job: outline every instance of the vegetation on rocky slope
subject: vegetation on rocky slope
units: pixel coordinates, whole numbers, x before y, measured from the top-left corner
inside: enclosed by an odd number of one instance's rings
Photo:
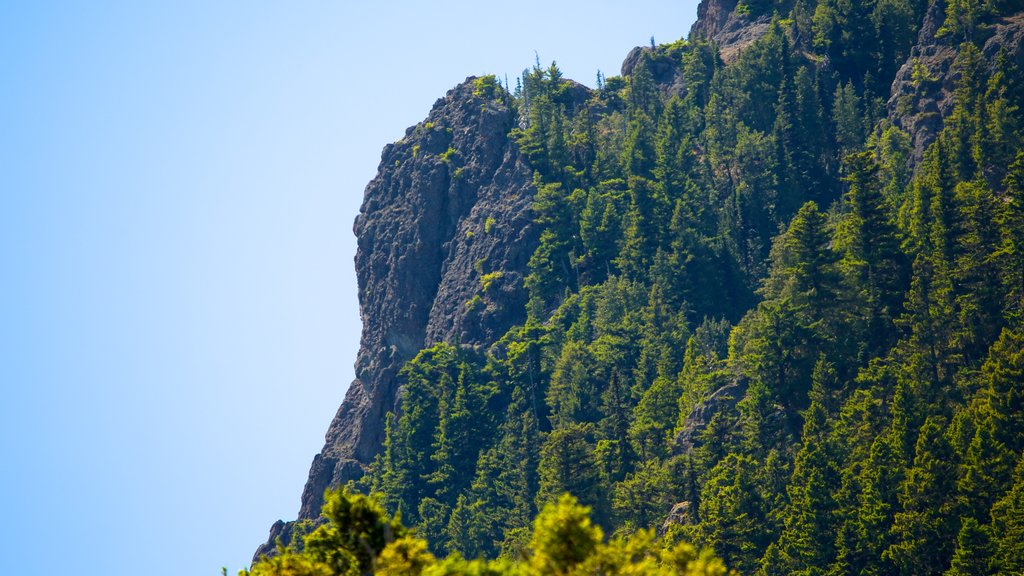
[[[582,573],[628,573],[628,566],[681,566],[697,557],[682,541],[713,551],[730,567],[749,574],[1019,574],[1024,568],[1024,154],[1021,142],[1022,76],[1011,53],[982,51],[1001,18],[1023,8],[1011,1],[952,0],[939,6],[919,0],[740,2],[746,18],[775,13],[763,33],[724,65],[715,45],[696,38],[642,51],[627,76],[604,79],[593,92],[582,92],[553,65],[526,70],[510,94],[492,78],[478,79],[475,96],[500,101],[518,114],[511,134],[535,175],[534,224],[540,228],[539,245],[528,262],[526,320],[490,344],[442,342],[423,350],[401,370],[400,409],[388,416],[384,450],[355,488],[378,494],[380,506],[415,528],[416,540],[394,524],[388,548],[374,547],[382,566],[422,564],[424,573],[575,573],[566,563],[548,566],[548,545],[569,546]],[[901,102],[885,107],[899,67],[914,66],[910,98],[939,82],[950,86],[951,107],[919,160],[912,135],[899,128]],[[316,552],[340,528],[330,506],[358,501],[389,526],[386,514],[360,497],[333,497],[324,513],[333,523],[308,536],[305,547],[254,567],[254,574],[321,574],[289,570],[287,562],[345,562],[368,569],[358,547]],[[931,70],[910,51],[928,26],[956,55],[948,69]],[[485,283],[463,309],[466,316],[493,305]],[[565,493],[590,509],[590,522]],[[469,564],[460,558],[504,558]]]

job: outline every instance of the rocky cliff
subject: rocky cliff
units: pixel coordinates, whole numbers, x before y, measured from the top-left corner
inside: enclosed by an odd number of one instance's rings
[[[357,268],[362,334],[356,365],[356,377],[329,428],[323,450],[313,459],[298,519],[317,519],[325,488],[359,478],[383,447],[385,414],[395,410],[401,384],[399,369],[423,348],[439,341],[485,346],[525,319],[526,292],[523,282],[529,258],[538,244],[538,231],[532,223],[533,172],[509,135],[518,120],[506,93],[484,80],[469,78],[436,102],[425,121],[407,130],[404,138],[384,148],[378,174],[368,185],[354,231],[358,238]],[[895,76],[888,102],[889,119],[912,135],[915,162],[940,130],[952,107],[952,92],[957,80],[952,64],[959,49],[952,39],[937,34],[946,8],[943,0],[932,1],[909,58]],[[726,64],[768,29],[772,14],[751,15],[737,0],[702,0],[689,38],[714,42]],[[656,83],[664,95],[681,94],[686,90],[675,53],[636,48],[623,63],[622,74],[627,77],[644,57]],[[745,383],[733,381],[694,409],[686,429],[677,440],[677,451],[690,452],[715,412],[734,409]],[[990,64],[1003,49],[1016,64],[1024,66],[1024,13],[999,19],[984,42],[983,53]],[[270,550],[276,537],[288,541],[292,524],[278,521],[257,556]],[[584,100],[590,91],[576,84],[576,100]],[[776,9],[785,14],[791,3],[779,2]]]
[[[698,17],[690,31],[690,39],[699,39],[714,43],[718,46],[723,61],[729,63],[743,47],[763,36],[772,18],[772,14],[751,15],[749,11],[741,8],[739,0],[702,0],[698,7]]]
[[[314,458],[303,494],[298,520],[318,517],[325,489],[359,478],[383,446],[385,414],[395,409],[400,384],[398,372],[420,349],[440,341],[458,341],[467,345],[491,343],[525,318],[524,270],[538,240],[530,215],[534,190],[532,174],[509,135],[516,116],[500,89],[471,77],[437,101],[425,121],[407,130],[404,138],[384,148],[377,176],[366,186],[363,203],[353,229],[359,242],[355,261],[363,326],[355,379],[328,430],[323,451]],[[258,549],[256,557],[271,550],[277,537],[288,541],[292,524],[279,521],[272,527],[269,542]],[[484,292],[481,280],[486,274],[488,282]]]
[[[959,39],[953,35],[940,33],[945,16],[945,0],[932,1],[920,30],[917,43],[912,49],[909,57],[894,78],[887,106],[890,119],[911,136],[913,144],[913,160],[918,162],[942,128],[944,119],[950,114],[954,105],[953,93],[959,77],[953,66],[960,49]],[[998,19],[988,31],[988,37],[984,42],[982,52],[988,65],[994,69],[1002,50],[1019,69],[1024,65],[1024,12]]]

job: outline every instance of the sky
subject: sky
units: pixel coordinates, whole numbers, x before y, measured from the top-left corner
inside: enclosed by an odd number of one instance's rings
[[[0,573],[32,576],[68,571],[88,575],[215,575],[244,568],[276,519],[294,519],[310,464],[352,377],[360,330],[353,261],[356,244],[351,230],[366,184],[376,172],[381,149],[425,117],[434,101],[467,76],[494,73],[511,81],[538,56],[545,66],[555,59],[566,76],[592,86],[598,70],[613,77],[630,47],[684,38],[696,14],[697,0],[463,2],[216,1],[80,2],[6,0],[0,4],[0,468]]]

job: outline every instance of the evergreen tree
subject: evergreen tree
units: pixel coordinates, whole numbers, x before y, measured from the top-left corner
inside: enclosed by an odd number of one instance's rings
[[[1024,253],[1024,151],[1017,155],[1006,176],[1005,183],[1005,197],[1000,204],[1000,209],[997,216],[1001,235],[1001,243],[996,255],[1002,265],[1006,308],[1010,318],[1019,323],[1024,316]]]
[[[1024,388],[1020,385],[1024,380],[1024,335],[1019,331],[1004,330],[1000,338],[992,347],[988,358],[982,368],[983,391],[990,409],[993,440],[1003,445],[1010,451],[1018,454],[1024,451]]]
[[[957,539],[957,548],[952,560],[951,568],[945,574],[949,576],[986,576],[992,573],[989,562],[991,555],[991,547],[987,531],[973,518],[965,518],[962,523]]]
[[[866,309],[866,332],[863,337],[872,356],[888,350],[894,343],[893,319],[901,315],[903,297],[908,287],[909,271],[906,258],[900,248],[898,234],[889,214],[887,205],[874,177],[877,167],[869,153],[860,153],[847,157],[849,191],[847,196],[850,212],[844,228],[849,237],[843,240],[845,246],[843,266]]]
[[[895,515],[891,536],[892,543],[883,555],[897,565],[901,574],[915,575],[941,574],[948,568],[954,549],[956,527],[953,503],[947,495],[954,493],[956,473],[953,451],[943,433],[946,422],[942,417],[928,417],[920,431],[913,464],[901,486],[900,499],[902,510]]]
[[[996,262],[995,251],[999,241],[999,233],[995,224],[996,200],[983,180],[958,184],[955,193],[955,200],[958,211],[959,231],[956,266],[953,275],[958,291],[955,304],[958,315],[958,330],[952,335],[954,348],[963,356],[965,361],[972,364],[983,357],[988,348],[997,337],[1002,326],[1002,296],[1000,272]]]
[[[825,409],[815,400],[804,414],[805,421],[802,438],[802,446],[795,459],[792,478],[788,487],[790,507],[785,516],[786,524],[779,541],[781,566],[787,573],[802,574],[812,573],[814,569],[828,566],[836,556],[833,537],[837,525],[836,504],[832,494],[833,488],[838,482],[838,472],[835,468],[834,457],[828,444]]]
[[[766,529],[763,502],[755,483],[757,462],[749,458],[731,454],[715,466],[701,492],[701,523],[698,528],[699,539],[702,544],[715,550],[727,564],[742,572],[748,573],[753,571],[757,558],[768,543],[769,533]]]
[[[1024,569],[1024,455],[1018,462],[1014,473],[1012,486],[992,508],[992,541],[995,551],[992,564],[997,574],[1002,575],[1020,574]]]
[[[543,442],[538,470],[540,480],[536,500],[538,509],[556,500],[559,495],[566,493],[576,496],[581,502],[594,507],[598,522],[603,523],[607,517],[607,511],[602,508],[606,503],[606,490],[595,462],[593,445],[588,437],[593,433],[590,425],[572,424],[567,426],[553,430]]]
[[[562,349],[562,353],[554,366],[547,394],[547,403],[551,411],[551,420],[553,427],[562,427],[577,423],[597,422],[600,417],[598,403],[600,396],[600,390],[594,376],[594,361],[588,348],[579,342],[569,341]]]

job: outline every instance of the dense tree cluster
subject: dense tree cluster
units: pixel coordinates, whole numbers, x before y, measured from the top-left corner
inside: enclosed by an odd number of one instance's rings
[[[388,562],[433,562],[433,554],[513,559],[529,548],[566,547],[551,562],[587,562],[639,546],[652,561],[649,529],[657,528],[666,543],[685,541],[714,550],[730,567],[749,574],[1019,574],[1024,568],[1024,154],[1021,144],[1021,74],[1005,56],[987,61],[977,46],[987,25],[1013,2],[949,0],[942,32],[958,44],[953,111],[921,162],[910,168],[910,137],[887,121],[882,103],[897,69],[906,60],[927,6],[924,0],[742,2],[751,15],[779,12],[764,35],[724,66],[714,45],[682,41],[647,51],[627,78],[608,78],[584,101],[554,65],[525,71],[513,95],[521,120],[513,135],[536,173],[536,221],[544,231],[529,265],[527,321],[484,350],[444,343],[423,351],[405,367],[400,414],[389,416],[386,448],[360,487],[381,494],[381,503],[430,542],[430,552],[394,527]],[[537,531],[555,515],[577,514],[560,496],[567,492],[590,509],[595,526],[573,518],[551,544],[530,530],[531,518],[544,509]],[[650,62],[673,60],[686,90],[671,95],[653,79]],[[366,563],[358,549],[322,562]],[[540,573],[569,573],[545,567],[542,553],[529,562]],[[326,537],[313,534],[306,547],[313,552]],[[616,538],[602,545],[598,526]]]
[[[291,546],[279,548],[277,554],[258,563],[249,571],[241,571],[239,576],[360,576],[366,574],[379,574],[387,576],[581,576],[630,574],[640,576],[726,576],[727,572],[721,561],[707,551],[700,553],[690,544],[659,544],[651,531],[639,531],[634,534],[605,541],[600,527],[592,523],[588,509],[567,494],[546,505],[533,523],[532,533],[515,558],[467,560],[457,553],[439,559],[428,548],[427,542],[405,529],[397,518],[391,518],[377,500],[358,494],[334,491],[325,494],[324,523]]]

